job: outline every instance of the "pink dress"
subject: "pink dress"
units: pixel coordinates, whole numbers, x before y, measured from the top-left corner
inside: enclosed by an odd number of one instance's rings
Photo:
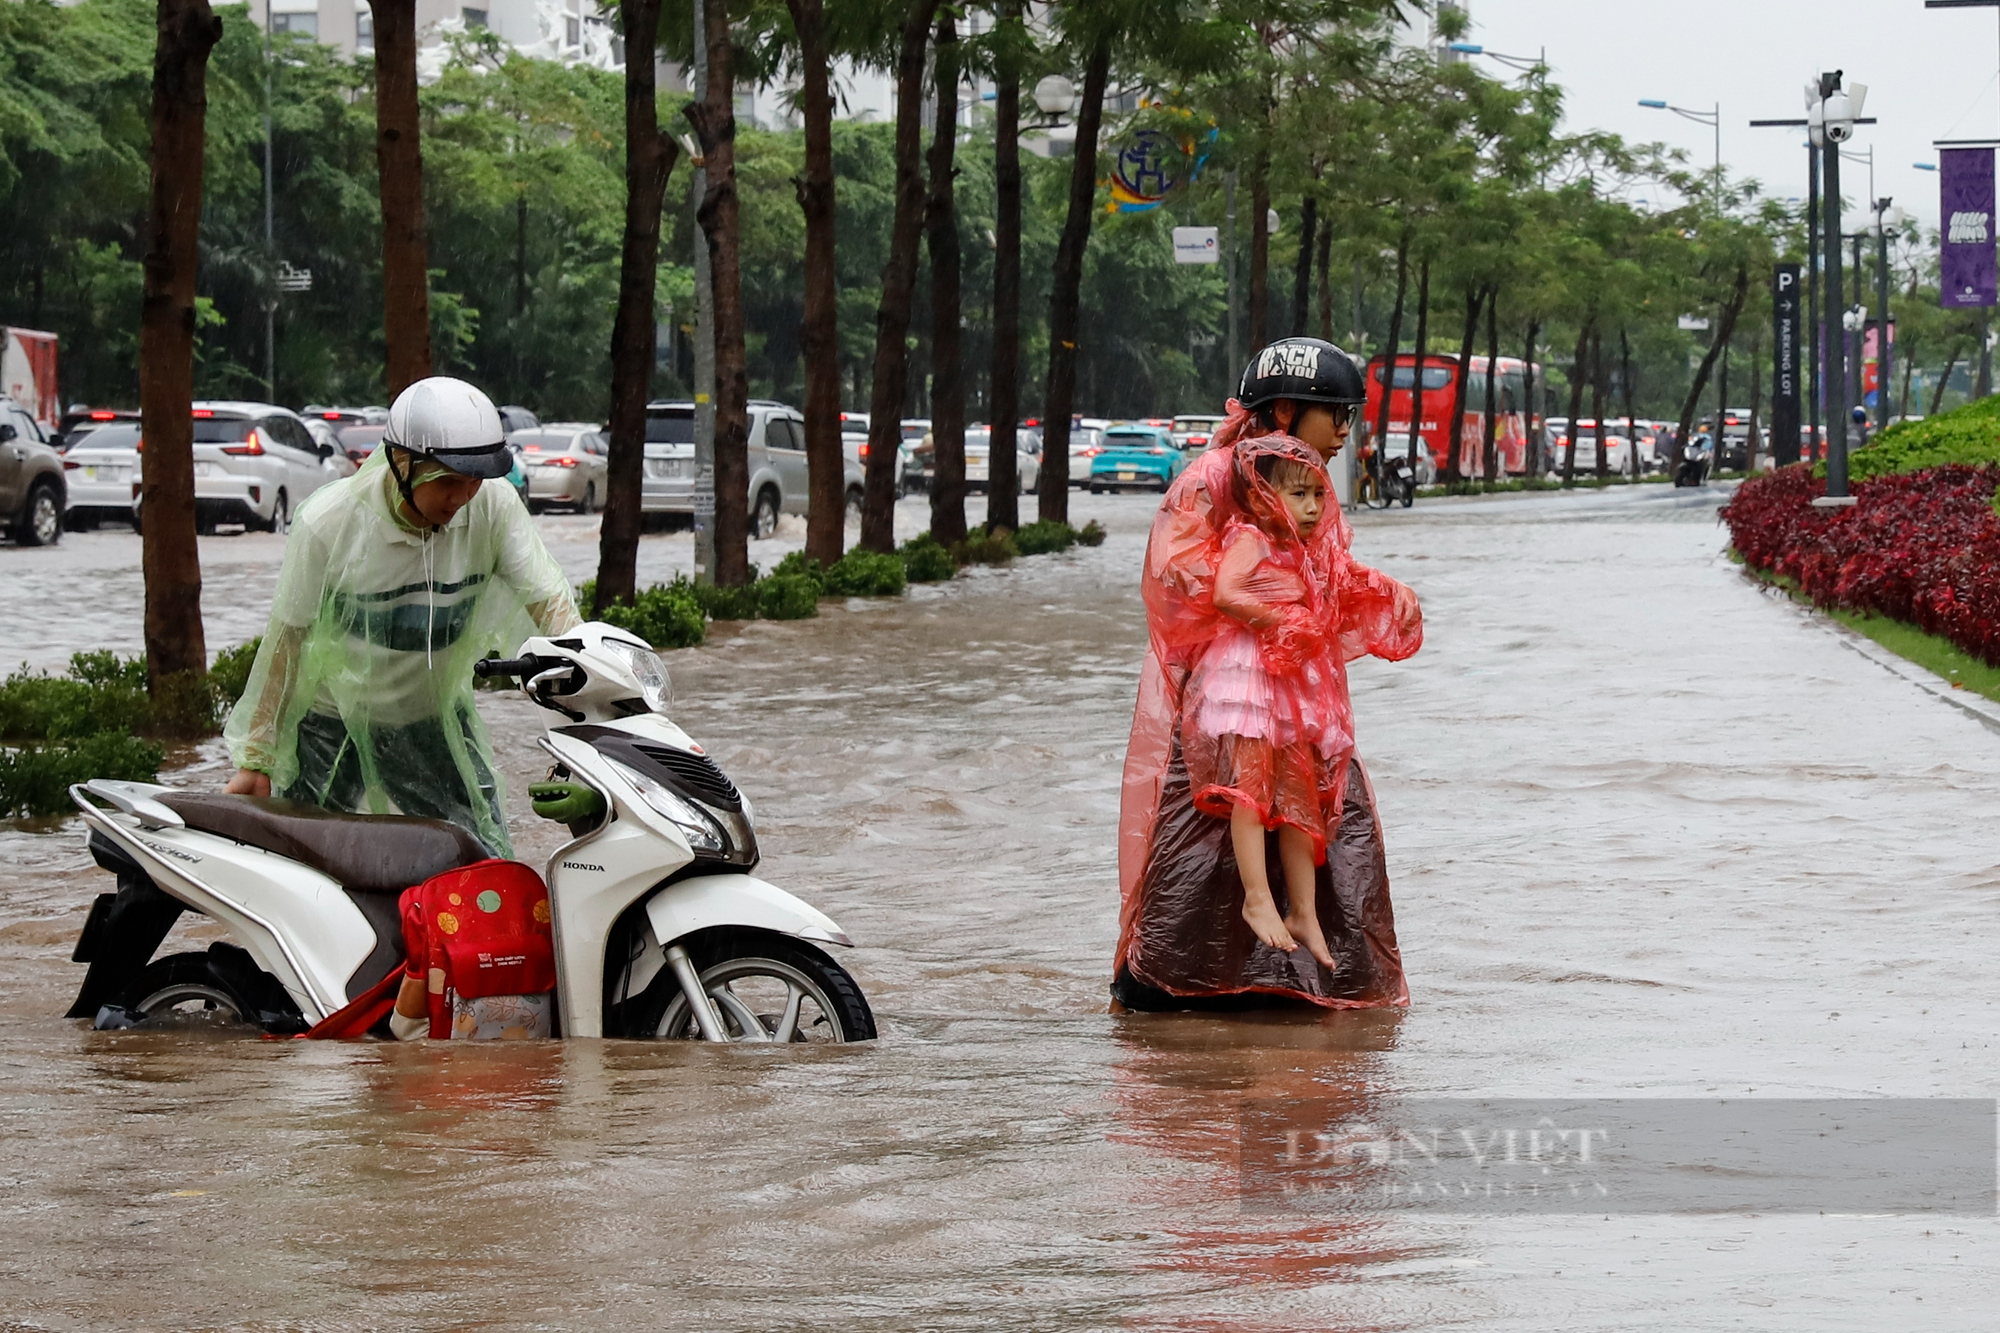
[[[1278,541],[1254,524],[1238,517],[1225,527],[1215,585],[1215,602],[1225,619],[1189,681],[1182,739],[1195,805],[1205,813],[1226,818],[1239,803],[1254,807],[1267,830],[1290,824],[1312,837],[1316,862],[1324,863],[1327,824],[1339,805],[1353,740],[1346,707],[1345,670],[1321,601],[1305,574],[1305,547],[1289,532]]]

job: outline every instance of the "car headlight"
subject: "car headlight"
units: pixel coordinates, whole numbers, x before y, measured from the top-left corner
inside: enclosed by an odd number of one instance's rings
[[[718,824],[698,807],[667,787],[635,769],[607,756],[607,760],[639,793],[648,806],[677,827],[694,850],[722,855],[730,850],[728,841]]]
[[[651,710],[657,713],[667,713],[672,703],[672,690],[670,677],[664,664],[657,654],[651,650],[628,642],[607,638],[602,641],[604,646],[626,662],[639,683],[642,699]]]

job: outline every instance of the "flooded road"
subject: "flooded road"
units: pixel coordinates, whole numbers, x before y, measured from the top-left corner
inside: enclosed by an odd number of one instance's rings
[[[0,1177],[10,1244],[0,1250],[0,1329],[602,1329],[619,1324],[714,1329],[1987,1329],[2000,1278],[2000,1226],[1991,1217],[1370,1215],[1303,1221],[1244,1209],[1235,1195],[1237,1108],[1246,1096],[1994,1097],[2000,972],[1992,964],[2000,732],[1866,658],[1825,622],[1756,590],[1723,558],[1714,497],[1644,489],[1436,504],[1358,520],[1357,549],[1424,596],[1429,644],[1407,664],[1357,663],[1354,713],[1381,803],[1412,1006],[1405,1014],[1111,1017],[1104,1008],[1116,914],[1116,791],[1144,627],[1135,581],[1150,500],[1076,498],[1113,531],[1105,547],[980,571],[892,602],[828,603],[818,621],[720,626],[704,647],[671,655],[680,719],[757,803],[764,876],[825,908],[861,946],[845,955],[883,1026],[878,1044],[838,1051],[723,1050],[591,1042],[447,1048],[264,1042],[190,1034],[98,1034],[60,1018],[83,971],[67,959],[91,896],[107,887],[73,824],[0,827]],[[58,666],[77,647],[137,647],[137,540],[113,531],[67,538],[58,553],[0,550],[17,575],[0,594],[8,658]],[[278,547],[264,537],[204,539],[213,645],[257,633]],[[542,767],[532,706],[483,697],[513,782],[523,856],[551,848],[517,793]],[[543,519],[573,575],[594,566],[592,521]],[[642,575],[664,578],[686,538],[647,538]],[[183,780],[219,781],[214,753]]]

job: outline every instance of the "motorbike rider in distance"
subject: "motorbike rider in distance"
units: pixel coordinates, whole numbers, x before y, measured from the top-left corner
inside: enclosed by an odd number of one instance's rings
[[[245,691],[226,724],[225,737],[237,771],[225,791],[256,796],[275,795],[337,811],[405,814],[446,820],[468,830],[498,857],[510,855],[497,766],[474,704],[472,663],[531,634],[560,634],[582,623],[568,582],[505,477],[511,465],[498,412],[483,391],[442,375],[413,383],[393,403],[382,444],[356,474],[320,489],[299,509],[287,545],[269,621]]]

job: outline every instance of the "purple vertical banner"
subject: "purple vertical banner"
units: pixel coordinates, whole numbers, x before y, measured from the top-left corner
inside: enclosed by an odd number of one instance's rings
[[[1987,148],[1953,148],[1940,152],[1941,222],[1942,226],[1940,300],[1944,308],[1992,307],[2000,297],[2000,273],[1996,273],[1993,221],[1995,209],[1994,150]]]

